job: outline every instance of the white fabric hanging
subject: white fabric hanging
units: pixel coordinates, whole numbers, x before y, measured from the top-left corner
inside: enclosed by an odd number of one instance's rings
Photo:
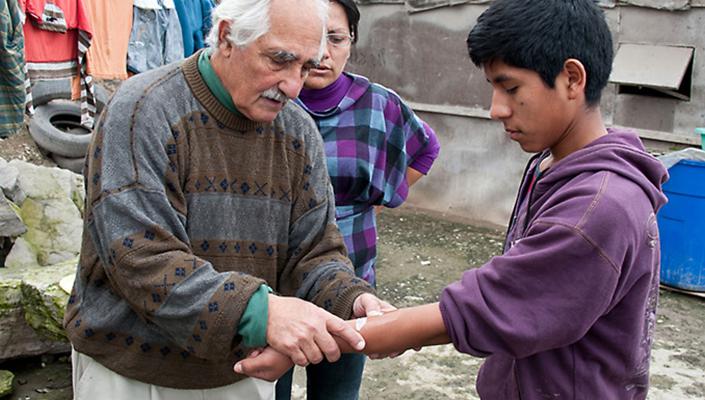
[[[134,6],[143,9],[153,10],[170,9],[175,9],[174,0],[134,0]]]

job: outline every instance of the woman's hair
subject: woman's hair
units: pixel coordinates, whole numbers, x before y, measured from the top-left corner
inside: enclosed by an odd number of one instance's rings
[[[358,8],[354,0],[330,0],[337,2],[343,7],[346,14],[348,20],[349,28],[352,38],[352,43],[356,43],[358,39],[358,25],[360,18],[360,13]]]

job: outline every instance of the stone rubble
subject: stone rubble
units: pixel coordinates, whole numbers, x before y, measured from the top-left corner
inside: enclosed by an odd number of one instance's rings
[[[14,243],[0,268],[0,361],[14,358],[70,351],[70,346],[62,327],[64,309],[69,294],[59,286],[60,279],[75,275],[81,241],[84,194],[83,177],[63,169],[38,166],[19,160],[6,161],[0,158],[0,238],[9,238]]]
[[[0,398],[1,398],[12,393],[13,389],[14,374],[12,372],[4,370],[0,370]]]

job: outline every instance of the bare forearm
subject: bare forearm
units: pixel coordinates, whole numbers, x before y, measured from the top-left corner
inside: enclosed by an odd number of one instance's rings
[[[407,173],[406,177],[408,186],[410,187],[415,184],[418,180],[424,176],[424,174],[414,169],[415,168],[408,167],[407,169]]]
[[[392,312],[388,312],[381,316],[370,317],[366,318],[366,322],[359,331],[365,340],[366,345],[362,352],[366,354],[388,354],[405,351],[412,348],[449,343],[450,341],[443,322],[438,303],[400,309]],[[342,340],[335,338],[342,352],[358,352]],[[353,327],[357,324],[359,320],[350,320],[345,322]]]

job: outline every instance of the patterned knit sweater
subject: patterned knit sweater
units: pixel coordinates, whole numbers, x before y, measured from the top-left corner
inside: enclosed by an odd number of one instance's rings
[[[289,102],[272,123],[259,124],[229,113],[209,91],[197,69],[197,54],[182,62],[141,74],[123,83],[102,115],[87,157],[86,181],[87,193],[83,243],[77,277],[65,316],[65,326],[74,348],[123,376],[166,387],[193,389],[219,387],[245,378],[232,372],[233,363],[246,355],[236,328],[252,294],[265,282],[281,294],[304,298],[343,318],[350,318],[352,302],[359,295],[373,290],[363,280],[355,278],[334,219],[334,200],[328,177],[321,138],[309,116],[295,104]]]

